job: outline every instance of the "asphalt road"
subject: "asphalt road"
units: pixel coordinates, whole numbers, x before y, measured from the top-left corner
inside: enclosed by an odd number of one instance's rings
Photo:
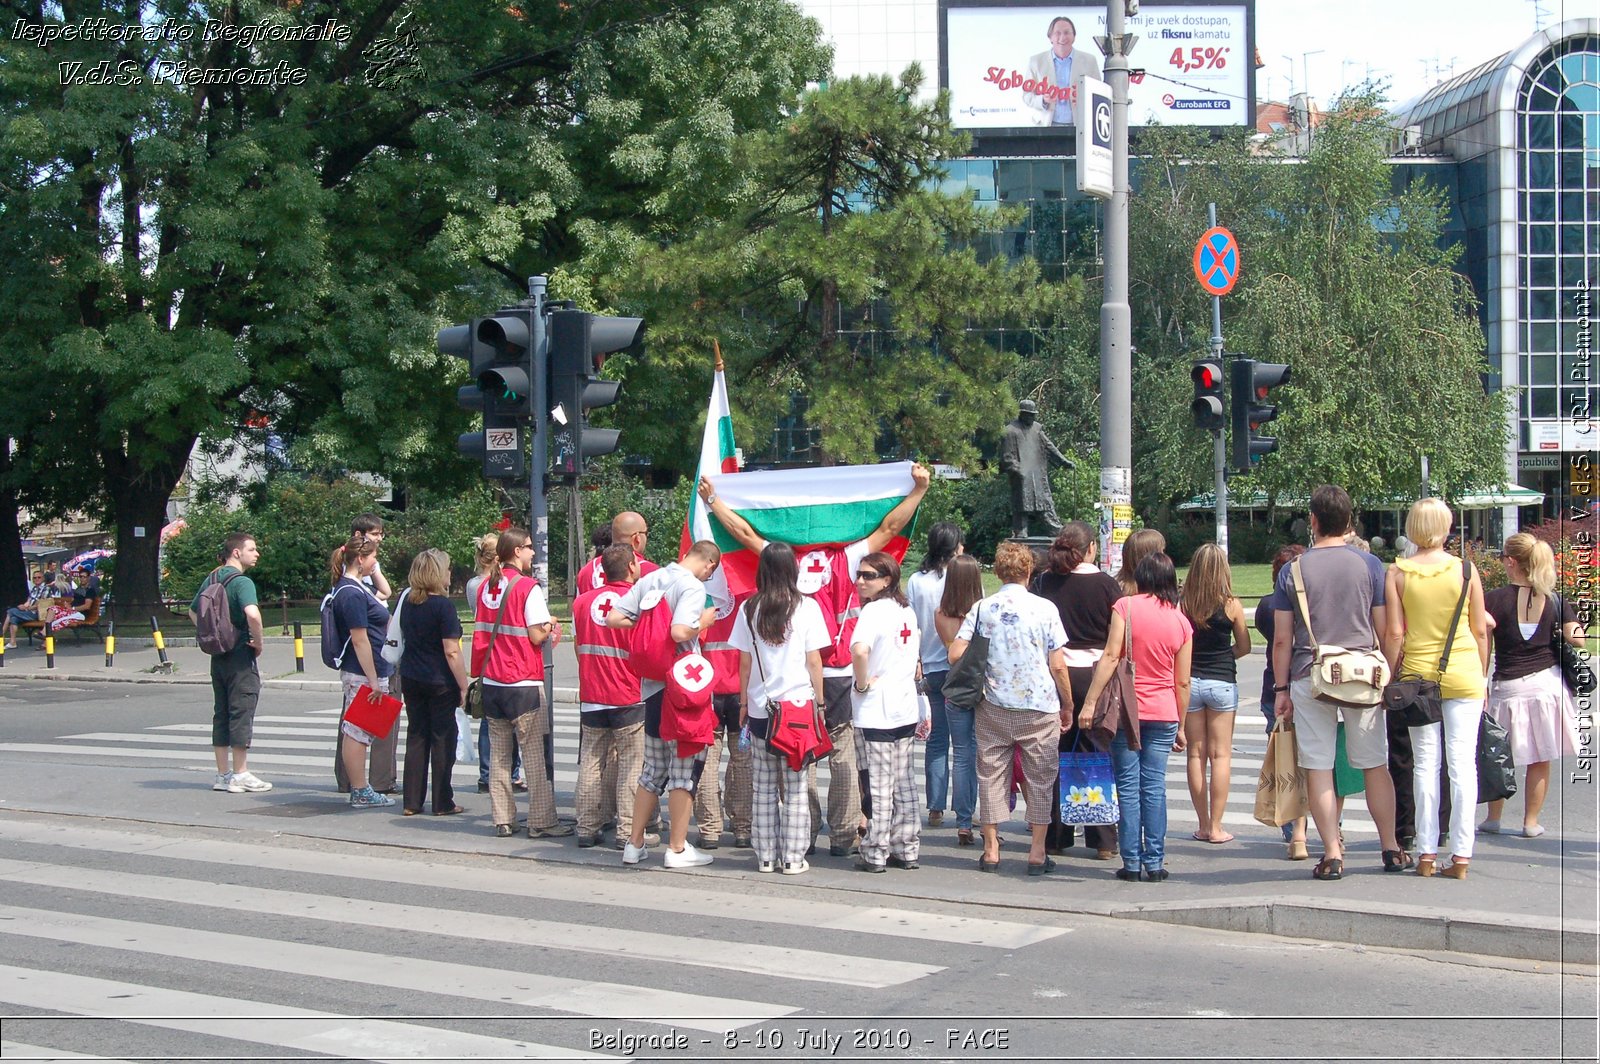
[[[7,681],[0,690],[0,997],[5,1059],[41,1058],[38,1049],[127,1060],[360,1059],[577,1059],[585,1053],[644,1060],[873,1059],[995,1060],[1138,1059],[1376,1059],[1595,1060],[1596,982],[1593,969],[1231,933],[1041,908],[1014,846],[1002,881],[970,874],[968,855],[930,837],[924,870],[867,878],[825,858],[798,880],[749,872],[748,851],[723,850],[705,875],[621,867],[612,851],[573,851],[571,842],[488,839],[485,800],[458,774],[469,816],[439,820],[346,810],[328,785],[333,694],[274,690],[263,700],[259,772],[279,784],[270,796],[211,793],[206,687]],[[558,728],[558,788],[572,756]],[[1105,867],[1074,862],[1074,873],[1105,878]],[[1079,880],[1048,884],[1068,903]]]

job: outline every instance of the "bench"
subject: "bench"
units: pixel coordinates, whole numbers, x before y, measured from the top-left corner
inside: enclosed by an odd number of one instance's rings
[[[54,634],[59,637],[71,631],[75,643],[82,641],[85,632],[90,633],[103,643],[105,637],[101,625],[101,597],[87,599],[81,608],[85,619],[72,622],[56,630]],[[30,647],[34,644],[35,636],[43,638],[47,622],[42,619],[23,623],[18,626],[19,630],[26,632]],[[70,603],[70,599],[41,600],[38,604],[40,617],[47,616],[50,606],[58,602]]]

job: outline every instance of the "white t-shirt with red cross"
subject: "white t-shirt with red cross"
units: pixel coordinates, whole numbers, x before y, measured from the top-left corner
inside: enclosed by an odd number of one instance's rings
[[[747,602],[738,608],[729,642],[741,652],[752,656],[747,682],[748,716],[767,718],[767,701],[813,702],[816,696],[806,664],[807,653],[812,650],[824,650],[832,644],[820,607],[810,597],[802,599],[791,620],[788,635],[782,644],[775,646],[757,638],[752,629]]]
[[[876,678],[865,694],[852,689],[853,724],[859,728],[890,729],[916,723],[920,717],[914,676],[920,657],[920,635],[914,611],[887,598],[880,598],[862,606],[852,637],[852,647],[869,647],[866,675]]]

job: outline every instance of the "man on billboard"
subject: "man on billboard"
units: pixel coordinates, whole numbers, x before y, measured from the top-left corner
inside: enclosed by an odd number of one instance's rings
[[[1040,125],[1073,125],[1072,89],[1078,77],[1085,74],[1098,79],[1102,75],[1097,58],[1085,51],[1075,49],[1076,29],[1072,19],[1059,15],[1051,20],[1046,34],[1052,48],[1031,57],[1028,64],[1028,76],[1039,87],[1039,91],[1027,95],[1028,104],[1036,111],[1035,120]]]

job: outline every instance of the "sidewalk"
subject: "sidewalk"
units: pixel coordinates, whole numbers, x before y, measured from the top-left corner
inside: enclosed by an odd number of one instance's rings
[[[112,667],[105,665],[104,645],[91,637],[75,644],[70,635],[56,643],[55,668],[50,668],[42,646],[30,650],[25,640],[0,658],[0,681],[13,677],[76,682],[103,682],[209,684],[210,659],[191,638],[164,638],[168,666],[164,668],[149,632],[131,637],[117,636]],[[290,690],[337,690],[340,685],[338,674],[321,663],[319,644],[313,639],[305,639],[303,672],[297,667],[293,638],[269,634],[276,629],[270,628],[257,664],[265,685]],[[576,701],[576,663],[570,640],[563,640],[553,651],[556,702]]]
[[[1039,880],[1024,876],[1026,826],[1015,820],[1004,826],[1001,875],[977,875],[976,850],[956,847],[953,826],[923,829],[922,870],[874,877],[852,872],[852,861],[820,855],[799,885],[1008,908],[1075,913],[1337,942],[1585,965],[1597,964],[1597,861],[1594,783],[1573,780],[1578,762],[1571,759],[1555,771],[1544,817],[1549,833],[1537,840],[1479,834],[1470,879],[1461,882],[1382,873],[1376,837],[1351,832],[1342,882],[1314,883],[1308,862],[1287,862],[1277,830],[1259,825],[1249,817],[1250,794],[1235,792],[1228,825],[1237,841],[1218,846],[1191,840],[1186,829],[1171,829],[1166,845],[1172,878],[1164,884],[1124,883],[1112,878],[1115,862],[1094,862],[1081,843],[1058,860],[1058,873]],[[466,816],[401,818],[397,810],[352,811],[319,774],[272,773],[275,790],[260,797],[214,794],[206,777],[162,767],[96,765],[98,797],[86,796],[75,776],[46,761],[18,760],[7,764],[4,809],[293,836],[428,851],[467,853],[594,866],[596,875],[624,874],[617,852],[607,847],[579,851],[571,841],[496,840],[491,836],[486,799],[462,792]],[[206,684],[208,660],[195,646],[171,646],[172,674],[155,673],[156,651],[119,640],[114,668],[105,669],[103,647],[92,644],[59,648],[55,670],[46,670],[43,652],[9,651],[0,672],[0,693],[28,681]],[[304,673],[296,672],[291,639],[269,638],[261,669],[270,687],[333,691],[338,683],[310,646]],[[713,866],[694,875],[755,879],[752,852],[730,848],[727,834]],[[570,643],[556,649],[557,706],[575,701]],[[1521,798],[1507,804],[1506,823],[1520,818]],[[1249,739],[1236,735],[1236,750],[1247,755]],[[1169,806],[1188,802],[1169,788]]]

